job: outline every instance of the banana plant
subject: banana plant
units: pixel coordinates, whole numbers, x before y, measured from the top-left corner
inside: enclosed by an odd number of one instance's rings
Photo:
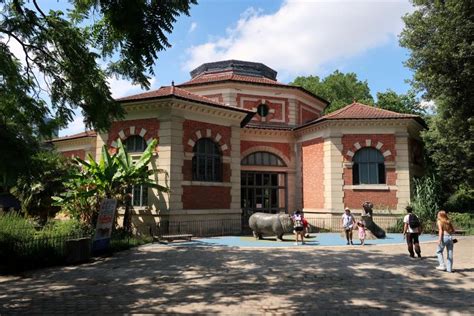
[[[78,198],[86,199],[94,196],[97,203],[95,209],[97,214],[99,202],[102,198],[116,198],[125,206],[124,223],[124,230],[131,233],[131,213],[130,206],[131,198],[129,193],[132,190],[133,186],[142,185],[156,189],[161,192],[168,192],[169,188],[156,184],[151,177],[153,174],[166,172],[160,169],[147,169],[150,163],[158,141],[155,138],[147,147],[143,153],[135,163],[126,150],[122,142],[118,141],[117,152],[112,155],[110,155],[105,145],[103,145],[101,159],[97,163],[90,154],[87,161],[77,158],[74,159],[80,166],[81,171],[73,176],[68,182],[69,191],[64,193],[55,199],[58,204],[65,204],[72,201],[77,201]]]

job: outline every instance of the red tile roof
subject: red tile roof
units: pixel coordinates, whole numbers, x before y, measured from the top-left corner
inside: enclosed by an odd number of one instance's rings
[[[207,74],[200,75],[190,80],[179,85],[180,86],[198,85],[199,84],[216,82],[223,81],[236,81],[252,83],[257,83],[274,85],[283,86],[289,86],[280,82],[261,76],[252,76],[236,74],[230,70],[226,72],[206,73]]]
[[[192,93],[188,91],[175,86],[165,86],[156,90],[134,95],[121,98],[117,99],[117,101],[122,102],[127,102],[160,98],[171,97],[175,97],[189,101],[193,101],[225,109],[229,109],[238,111],[246,113],[255,113],[251,111],[246,109],[245,109],[228,105],[222,103],[209,98]]]
[[[416,120],[426,127],[426,125],[422,118],[418,115],[410,114],[400,113],[379,108],[355,102],[353,103],[333,112],[321,117],[314,120],[296,128],[297,129],[324,121],[329,120],[349,120],[364,119],[368,120],[385,119],[404,119],[411,118]]]
[[[58,141],[68,140],[81,138],[92,137],[96,137],[97,135],[96,131],[84,131],[86,132],[76,133],[78,134],[69,135],[52,139],[51,142]]]
[[[296,89],[301,91],[317,99],[326,104],[326,107],[330,102],[324,99],[301,87],[286,84],[261,76],[253,76],[236,74],[230,70],[225,72],[207,73],[197,76],[192,79],[177,86],[184,87],[198,85],[209,84],[221,82],[229,82],[227,81],[235,82],[251,84],[258,84],[263,85],[276,86],[284,88]]]

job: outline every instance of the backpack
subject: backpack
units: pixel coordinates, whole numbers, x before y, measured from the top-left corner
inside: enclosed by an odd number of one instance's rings
[[[303,227],[303,221],[301,216],[295,216],[294,219],[294,228],[298,228]]]
[[[408,224],[411,229],[415,229],[421,226],[421,224],[418,217],[415,214],[411,214],[409,215]]]

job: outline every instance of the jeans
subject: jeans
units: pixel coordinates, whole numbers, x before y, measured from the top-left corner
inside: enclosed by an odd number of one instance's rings
[[[436,252],[438,260],[440,266],[445,267],[446,267],[446,271],[451,272],[452,272],[453,260],[453,239],[451,235],[448,235],[444,234],[443,236],[442,243],[438,245],[437,252]],[[443,253],[445,246],[447,250],[447,264],[445,264],[443,256]]]

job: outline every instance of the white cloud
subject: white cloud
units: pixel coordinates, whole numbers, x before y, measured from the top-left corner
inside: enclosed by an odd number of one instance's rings
[[[226,36],[218,38],[211,38],[208,42],[189,48],[183,70],[190,70],[203,63],[207,62],[230,59],[239,59],[251,61],[262,62],[286,75],[301,75],[313,73],[326,63],[354,56],[393,40],[403,27],[402,16],[411,10],[411,5],[406,1],[316,1],[286,0],[275,14],[264,14],[260,11],[253,8],[248,9],[243,13],[235,26],[227,29]]]
[[[129,81],[123,79],[109,78],[108,80],[111,92],[114,98],[118,98],[144,92],[147,92],[141,89],[140,85],[134,85]],[[156,89],[156,84],[157,86],[158,82],[154,77],[150,79],[150,90]]]
[[[196,22],[192,22],[191,24],[188,32],[191,33],[197,28],[197,24]]]

